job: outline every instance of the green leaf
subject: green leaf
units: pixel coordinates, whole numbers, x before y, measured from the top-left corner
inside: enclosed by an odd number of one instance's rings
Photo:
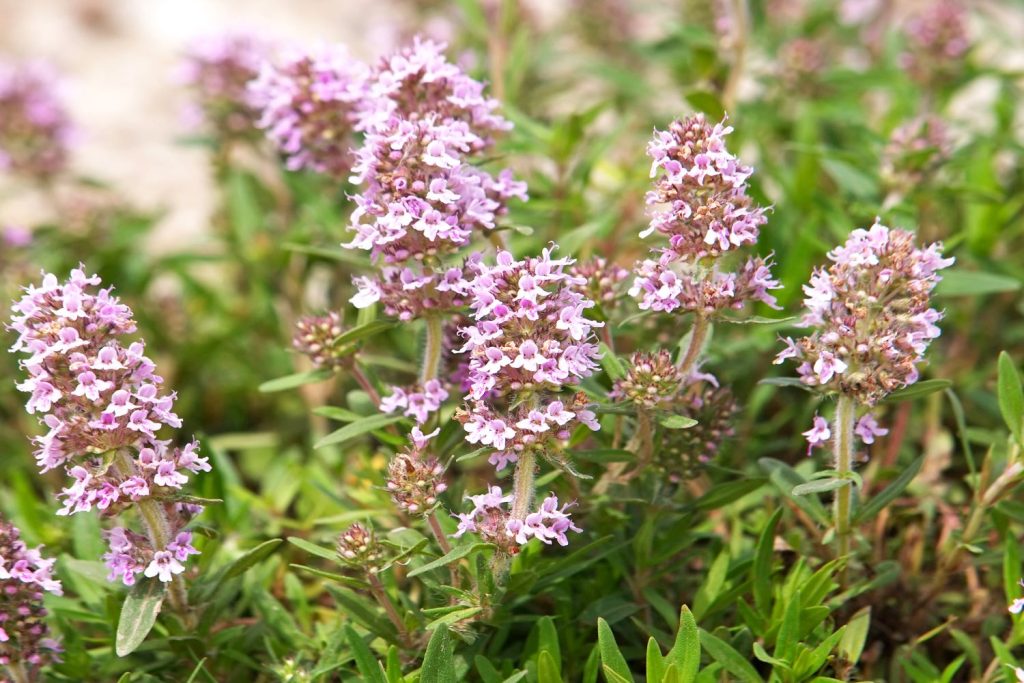
[[[454,644],[447,627],[442,625],[435,629],[428,643],[420,672],[420,683],[458,683],[454,665]]]
[[[701,628],[699,632],[701,647],[717,662],[727,671],[740,680],[750,683],[763,683],[763,680],[748,660],[727,643]]]
[[[899,402],[914,399],[947,389],[953,385],[952,381],[945,379],[932,379],[918,382],[914,384],[894,392],[885,399],[888,402]]]
[[[1020,289],[1022,285],[1021,281],[1013,277],[982,271],[969,271],[957,268],[944,270],[940,281],[933,292],[938,297],[979,296],[1016,291]]]
[[[598,643],[601,655],[602,669],[608,683],[632,683],[633,679],[628,665],[617,644],[613,633],[609,625],[603,618],[598,618]]]
[[[812,480],[794,487],[791,492],[793,496],[800,496],[817,493],[832,491],[849,485],[853,482],[849,479],[833,478],[824,478]]]
[[[374,683],[388,683],[381,666],[367,644],[351,626],[345,625],[345,633],[362,680]]]
[[[167,584],[154,578],[141,578],[127,596],[121,609],[116,636],[116,653],[120,658],[129,655],[145,640],[155,623],[167,592]]]
[[[323,547],[298,537],[288,537],[288,542],[297,547],[309,553],[334,562],[338,562],[338,558],[335,550]]]
[[[545,616],[538,620],[537,626],[538,636],[538,649],[541,651],[546,651],[551,654],[555,663],[557,672],[561,675],[561,651],[557,627],[553,619],[549,616]]]
[[[899,476],[878,494],[859,507],[855,513],[853,519],[855,523],[860,523],[871,519],[892,502],[905,490],[923,466],[924,457],[923,453],[901,472]]]
[[[694,599],[694,606],[693,610],[697,618],[703,617],[707,610],[719,595],[725,584],[730,564],[730,558],[728,549],[723,549],[717,556],[711,565],[704,581],[698,590]]]
[[[447,554],[422,566],[418,567],[407,574],[409,578],[446,566],[463,558],[477,551],[488,550],[493,550],[495,545],[487,543],[476,543],[458,546],[454,548]]]
[[[681,415],[668,415],[660,419],[659,422],[663,427],[670,429],[688,429],[698,424],[697,420]]]
[[[648,641],[646,655],[646,680],[651,681],[663,681],[665,677],[665,659],[655,638],[651,636]]]
[[[694,90],[685,95],[687,102],[697,110],[706,114],[713,119],[721,119],[725,114],[725,109],[720,99],[715,93],[705,90]]]
[[[278,547],[283,541],[283,539],[278,538],[268,540],[248,551],[231,563],[224,575],[225,580],[239,576],[275,552]]]
[[[335,375],[334,370],[326,369],[315,370],[283,376],[276,379],[270,380],[259,385],[258,391],[262,393],[271,393],[289,390],[303,385],[325,381]]]
[[[800,632],[800,619],[802,604],[801,594],[798,589],[789,599],[784,612],[783,619],[777,635],[774,651],[774,657],[789,662],[794,661]]]
[[[695,509],[702,510],[717,509],[729,504],[761,488],[766,483],[766,479],[759,477],[750,477],[752,478],[719,483],[714,486],[694,503]]]
[[[782,513],[782,508],[777,508],[769,519],[762,530],[756,547],[754,560],[751,566],[751,580],[755,605],[762,614],[769,614],[771,607],[772,585],[772,561],[774,554],[774,541],[777,529]]]
[[[788,498],[816,521],[824,526],[830,525],[830,516],[821,503],[816,497],[793,496],[792,492],[795,487],[806,482],[803,476],[786,463],[772,458],[760,458],[758,463],[762,470],[769,474],[769,478],[782,494]]]
[[[374,336],[384,331],[391,329],[397,325],[396,321],[378,319],[359,326],[355,327],[344,332],[333,340],[334,346],[342,346]]]
[[[867,606],[858,611],[849,621],[846,626],[846,630],[839,642],[838,651],[843,660],[850,665],[856,665],[863,651],[869,629],[871,617],[871,607]]]
[[[1018,444],[1024,445],[1024,389],[1022,389],[1021,379],[1013,360],[1006,351],[1001,351],[998,360],[998,376],[997,391],[1000,410],[1004,420]]]
[[[399,416],[383,414],[376,414],[359,419],[321,438],[313,447],[318,449],[328,445],[334,445],[341,444],[368,433],[392,424],[403,418]]]
[[[609,378],[614,381],[626,377],[626,370],[621,361],[611,349],[602,341],[600,347],[601,353],[600,362]]]
[[[820,162],[822,166],[842,190],[860,199],[866,199],[874,196],[877,188],[875,180],[856,167],[845,161],[834,158],[822,158]]]
[[[537,665],[537,679],[538,683],[562,683],[562,678],[556,661],[550,652],[546,650],[542,650],[539,655]]]
[[[446,627],[451,625],[468,619],[483,611],[484,607],[466,607],[458,609],[452,610],[425,625],[425,630],[432,631],[439,627]]]
[[[697,626],[693,615],[687,606],[683,605],[680,610],[679,625],[674,643],[665,659],[667,665],[676,669],[680,683],[692,683],[695,679],[698,672],[700,660],[700,638]]]

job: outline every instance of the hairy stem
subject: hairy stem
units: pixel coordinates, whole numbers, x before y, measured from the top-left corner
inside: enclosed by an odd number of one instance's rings
[[[14,683],[31,683],[35,680],[35,676],[30,676],[28,672],[21,662],[11,662],[5,665],[6,669]]]
[[[841,394],[838,399],[835,419],[834,444],[835,467],[838,478],[846,480],[850,483],[836,490],[834,518],[837,547],[837,556],[842,557],[850,556],[851,548],[851,522],[853,482],[851,478],[853,455],[853,434],[855,414],[855,406],[852,398]],[[845,568],[841,574],[841,580],[845,578]]]
[[[151,499],[143,499],[136,502],[146,533],[154,552],[163,551],[172,540],[172,528],[164,506],[160,501]],[[185,615],[188,611],[188,601],[183,578],[178,578],[168,583],[168,598],[173,610]],[[135,465],[128,453],[122,449],[117,451],[114,462],[115,468],[125,477],[137,475]]]
[[[379,406],[381,399],[379,394],[366,375],[355,363],[352,363],[351,372],[353,377],[359,385],[369,396],[375,406]]]
[[[426,317],[426,340],[420,377],[421,383],[425,383],[432,379],[436,379],[439,373],[443,342],[443,331],[442,320],[440,316],[433,315]]]
[[[678,364],[678,368],[682,377],[683,385],[687,382],[698,361],[706,339],[709,327],[709,322],[707,318],[698,313],[695,318],[693,325],[690,332],[690,341],[688,346]]]
[[[749,14],[746,0],[732,0],[730,4],[733,17],[733,24],[735,32],[734,54],[733,59],[722,94],[722,104],[726,112],[732,110],[736,103],[739,86],[745,66],[749,29]]]
[[[400,639],[407,647],[410,643],[409,634],[393,602],[391,601],[378,577],[373,573],[368,573],[367,578],[370,586],[370,590],[372,594],[385,611],[389,619],[396,627]]]
[[[513,504],[511,514],[511,518],[522,520],[527,516],[533,501],[536,456],[529,450],[520,455],[516,465],[514,476]]]

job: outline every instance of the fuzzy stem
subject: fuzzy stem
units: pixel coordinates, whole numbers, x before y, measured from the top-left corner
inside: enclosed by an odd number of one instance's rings
[[[399,637],[403,644],[408,646],[410,642],[409,634],[394,604],[385,591],[378,577],[373,573],[368,573],[367,578],[371,592],[374,597],[383,608],[388,616],[389,620],[393,623],[398,631]]]
[[[30,675],[21,662],[12,662],[5,665],[8,673],[10,674],[13,683],[32,683],[35,679],[35,677]]]
[[[151,499],[143,499],[135,502],[154,553],[165,549],[172,539],[171,526],[164,507],[159,501]],[[173,610],[185,615],[188,611],[188,600],[184,585],[184,579],[175,579],[168,584],[168,598]],[[115,467],[124,477],[133,476],[136,472],[135,465],[130,456],[123,449],[116,452],[114,463]]]
[[[520,455],[516,465],[514,476],[513,504],[510,518],[522,520],[527,516],[533,501],[534,490],[535,456],[531,451],[526,451]]]
[[[356,364],[352,362],[351,373],[353,377],[359,385],[369,396],[375,406],[379,406],[381,399],[379,394],[364,372]]]
[[[736,103],[736,99],[745,64],[749,30],[749,14],[746,0],[734,0],[730,3],[733,14],[735,33],[735,39],[733,61],[729,71],[722,95],[722,103],[726,112],[732,110]]]
[[[682,377],[682,383],[685,385],[688,381],[692,372],[698,361],[706,339],[709,327],[708,319],[702,315],[697,313],[693,325],[690,332],[690,341],[686,350],[678,364],[678,368]]]
[[[426,316],[426,340],[420,377],[421,383],[425,384],[429,380],[436,379],[439,373],[443,342],[443,330],[441,317],[436,315]]]
[[[837,556],[842,557],[849,556],[851,551],[851,519],[853,482],[851,478],[853,455],[853,434],[855,414],[855,405],[853,399],[844,395],[840,395],[837,402],[834,444],[835,466],[838,478],[848,480],[848,484],[838,489],[835,498],[835,523],[837,546]],[[841,574],[841,580],[845,578],[845,567]]]

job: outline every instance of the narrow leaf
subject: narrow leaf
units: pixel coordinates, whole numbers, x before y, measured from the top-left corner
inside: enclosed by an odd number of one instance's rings
[[[892,503],[907,487],[916,476],[923,464],[925,455],[921,455],[902,471],[899,476],[878,494],[870,499],[857,510],[854,515],[854,522],[858,523],[870,520],[888,505]]]
[[[606,680],[611,683],[633,682],[629,667],[617,644],[613,633],[609,625],[603,618],[598,618],[598,641],[601,657],[602,667]]]
[[[815,479],[792,488],[792,496],[800,496],[831,491],[850,485],[852,483],[850,479],[832,478]]]
[[[278,538],[271,539],[251,549],[235,560],[229,567],[225,573],[225,578],[228,579],[239,576],[249,569],[268,557],[273,554],[283,541],[283,539]]]
[[[316,370],[288,375],[267,381],[259,385],[258,390],[262,393],[273,393],[292,389],[303,385],[325,381],[334,375],[334,371],[329,369],[319,369]]]
[[[370,432],[383,428],[400,420],[400,416],[381,414],[376,414],[359,419],[329,434],[318,441],[313,447],[318,449],[328,445],[341,444]]]
[[[700,635],[694,617],[688,607],[684,605],[680,610],[679,625],[674,643],[665,659],[666,666],[675,667],[680,683],[692,683],[696,678],[698,672],[700,660]]]
[[[420,672],[420,683],[457,683],[457,678],[454,666],[454,644],[447,627],[442,625],[434,631],[428,643]]]
[[[747,658],[741,655],[729,644],[706,631],[700,629],[700,644],[704,650],[727,671],[740,680],[750,683],[763,683],[763,680]]]
[[[1000,410],[1005,422],[1018,444],[1024,444],[1024,390],[1022,386],[1020,376],[1011,357],[1006,351],[1002,351],[999,356],[998,363],[998,380],[997,391]]]
[[[407,576],[411,578],[430,571],[446,566],[463,558],[477,551],[494,549],[494,545],[487,543],[477,543],[458,546],[445,555],[437,559],[419,567],[409,572]]]

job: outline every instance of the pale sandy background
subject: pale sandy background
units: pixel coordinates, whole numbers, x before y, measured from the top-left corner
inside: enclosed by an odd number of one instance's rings
[[[387,0],[0,0],[0,59],[42,58],[51,62],[65,75],[67,102],[80,132],[72,164],[75,170],[113,183],[138,206],[167,210],[154,237],[155,247],[171,249],[202,241],[213,199],[204,150],[176,144],[175,139],[184,133],[182,117],[184,95],[172,76],[182,48],[193,37],[233,28],[248,28],[272,38],[345,42],[358,55],[369,60],[391,48],[400,37],[402,8]],[[0,193],[0,218],[5,222],[31,222],[43,210],[41,201],[23,188],[6,186]]]

